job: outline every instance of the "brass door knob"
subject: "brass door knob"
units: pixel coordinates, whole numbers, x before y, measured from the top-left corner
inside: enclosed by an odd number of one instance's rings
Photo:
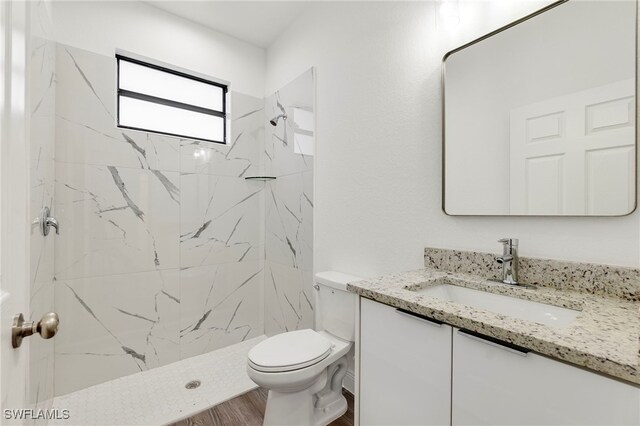
[[[40,334],[42,338],[47,339],[54,337],[57,332],[59,323],[59,318],[57,314],[53,312],[50,312],[45,314],[37,324],[36,331]]]
[[[53,312],[46,313],[37,324],[32,321],[25,322],[22,313],[15,315],[12,328],[12,344],[13,348],[17,348],[21,345],[23,338],[33,335],[35,333],[39,333],[42,338],[47,339],[54,337],[58,330],[59,322],[59,318],[57,314]]]

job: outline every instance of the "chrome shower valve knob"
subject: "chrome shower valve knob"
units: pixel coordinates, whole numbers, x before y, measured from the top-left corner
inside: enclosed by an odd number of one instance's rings
[[[54,228],[57,235],[60,235],[59,223],[51,214],[49,207],[46,206],[41,209],[40,215],[38,219],[36,219],[36,223],[39,224],[40,229],[42,236],[47,236],[50,230],[50,226]]]

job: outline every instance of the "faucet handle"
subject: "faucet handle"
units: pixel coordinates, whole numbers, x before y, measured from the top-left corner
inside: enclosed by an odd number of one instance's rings
[[[519,242],[519,240],[515,238],[502,238],[497,241],[505,245],[513,246],[517,246]]]

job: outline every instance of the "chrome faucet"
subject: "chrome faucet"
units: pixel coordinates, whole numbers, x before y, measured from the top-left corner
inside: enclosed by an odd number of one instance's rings
[[[495,258],[498,263],[502,265],[502,282],[506,284],[517,285],[519,284],[518,279],[518,239],[507,238],[504,238],[497,241],[503,244],[503,254]]]

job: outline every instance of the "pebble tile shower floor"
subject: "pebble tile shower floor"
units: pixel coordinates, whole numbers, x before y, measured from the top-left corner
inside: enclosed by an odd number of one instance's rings
[[[261,336],[256,338],[202,355],[190,358],[162,367],[124,377],[97,385],[55,398],[53,402],[53,409],[67,409],[70,413],[70,419],[49,422],[50,425],[70,426],[113,425],[124,426],[163,425],[175,422],[252,390],[258,387],[246,375],[246,359],[248,350],[267,337]],[[186,388],[187,383],[198,379],[202,384],[192,389]]]

